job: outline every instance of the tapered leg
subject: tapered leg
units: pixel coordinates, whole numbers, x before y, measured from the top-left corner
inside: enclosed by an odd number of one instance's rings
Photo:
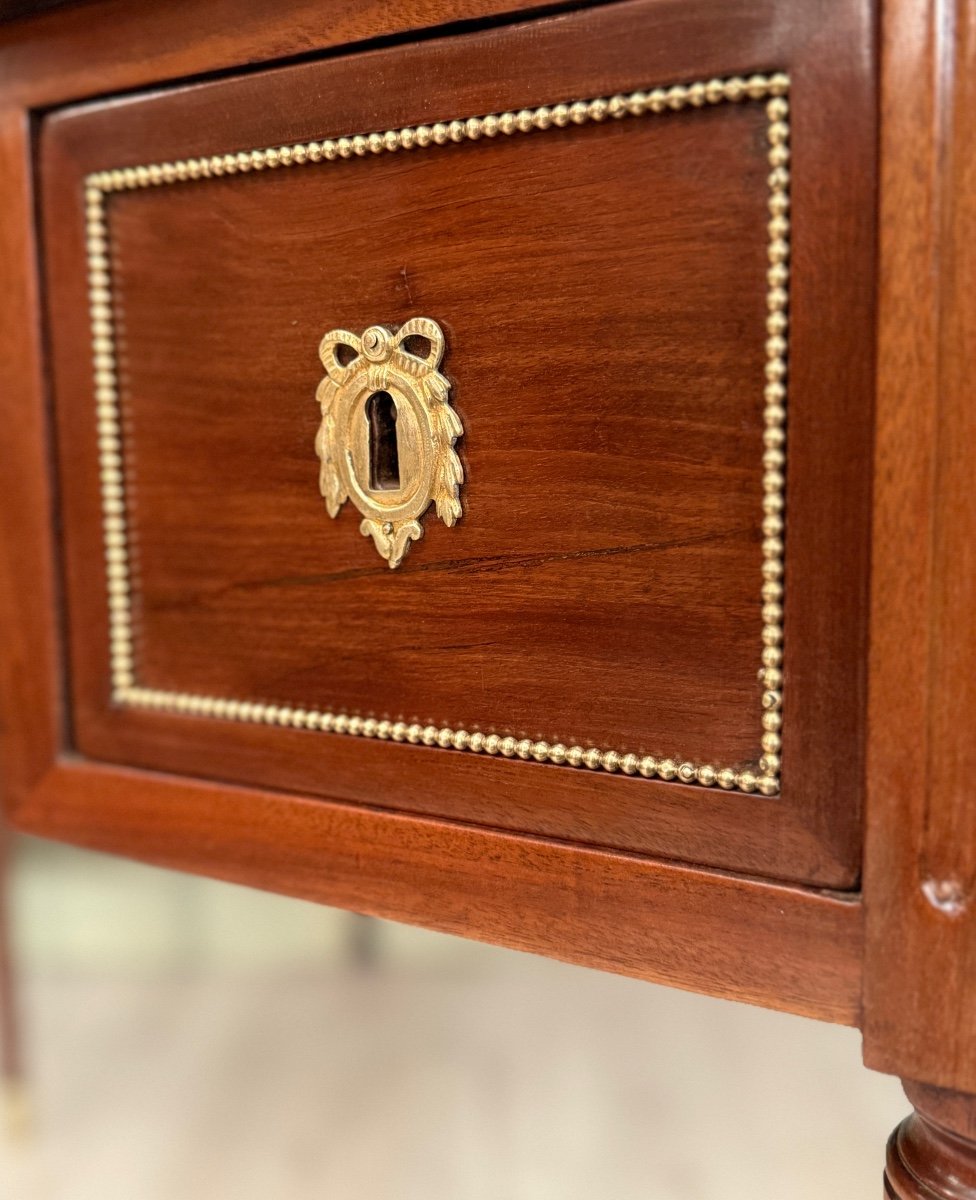
[[[976,1200],[976,1097],[903,1080],[903,1086],[916,1111],[898,1126],[889,1140],[885,1176],[885,1197],[889,1200]]]

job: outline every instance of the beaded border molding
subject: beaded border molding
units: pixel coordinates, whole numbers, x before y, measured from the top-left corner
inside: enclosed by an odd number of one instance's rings
[[[297,144],[95,172],[85,179],[88,279],[109,616],[111,699],[117,706],[352,735],[559,764],[770,795],[779,793],[782,664],[783,539],[789,254],[789,76],[777,73],[719,79],[432,124]],[[109,255],[108,195],[229,175],[461,143],[710,106],[758,101],[766,101],[768,152],[768,250],[764,401],[761,602],[762,755],[755,769],[692,763],[677,755],[659,757],[397,721],[141,687],[136,681],[122,439]]]

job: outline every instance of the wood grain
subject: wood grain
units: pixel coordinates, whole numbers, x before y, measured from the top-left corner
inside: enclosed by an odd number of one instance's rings
[[[859,507],[870,410],[853,402],[870,376],[870,209],[818,183],[848,156],[865,199],[870,195],[870,111],[860,6],[833,6],[830,37],[855,52],[825,58],[811,26],[770,24],[768,10],[638,3],[539,22],[530,41],[518,27],[258,75],[56,116],[46,124],[43,153],[57,397],[61,423],[78,747],[95,756],[319,792],[419,810],[843,887],[856,880],[866,511]],[[807,167],[795,175],[794,369],[787,574],[801,582],[787,597],[787,693],[783,811],[758,800],[512,764],[439,763],[288,732],[106,711],[105,611],[100,576],[76,202],[78,175],[94,167],[420,120],[611,91],[662,78],[699,78],[781,62],[795,74],[795,130]],[[338,171],[249,178],[117,198],[141,585],[140,640],[149,684],[284,701],[329,704],[384,716],[631,749],[750,760],[758,737],[758,472],[747,446],[758,443],[763,313],[763,129],[747,106],[441,152],[343,164]],[[448,326],[459,407],[466,420],[471,513],[456,531],[435,529],[394,578],[344,519],[326,521],[307,470],[314,427],[316,312],[348,309],[352,295],[360,325],[386,304],[391,322],[426,300]],[[377,212],[367,237],[346,221],[331,235],[315,217],[336,208]],[[557,244],[548,268],[526,274],[516,304],[508,269]],[[191,262],[160,258],[160,239],[184,243],[200,238]],[[825,142],[820,133],[843,95],[845,137]],[[585,405],[551,390],[552,374],[577,380]],[[276,262],[278,282],[256,303],[229,302],[253,294]],[[587,306],[594,317],[566,343],[559,331]],[[620,502],[624,483],[646,498],[647,514]],[[272,316],[285,335],[280,345],[255,323]],[[517,410],[497,380],[517,380]],[[256,445],[273,465],[256,471]],[[604,343],[620,361],[601,366]],[[352,277],[364,255],[375,269]]]
[[[630,86],[667,72],[678,78],[783,64],[795,78],[794,136],[803,148],[794,177],[795,210],[808,215],[794,230],[796,339],[793,346],[794,388],[810,397],[791,417],[798,441],[821,449],[793,457],[789,484],[795,569],[811,584],[793,591],[787,622],[813,630],[808,655],[789,662],[797,712],[806,711],[786,756],[797,756],[795,803],[720,795],[660,784],[650,804],[642,781],[612,779],[614,803],[605,804],[593,776],[562,772],[559,786],[536,784],[545,768],[340,740],[327,769],[294,752],[296,734],[131,715],[91,741],[93,752],[111,759],[176,763],[199,778],[238,769],[271,790],[262,793],[194,779],[76,762],[62,715],[67,690],[54,571],[56,535],[49,494],[53,486],[37,299],[29,111],[323,51],[342,44],[490,11],[476,4],[330,6],[293,2],[144,5],[114,1],[67,8],[0,31],[0,152],[4,166],[0,218],[6,286],[0,294],[0,342],[4,349],[0,595],[6,642],[0,661],[1,730],[7,802],[22,827],[151,860],[356,907],[689,987],[844,1021],[858,1018],[860,919],[857,901],[480,828],[477,821],[554,835],[569,824],[578,840],[639,844],[662,856],[850,887],[858,875],[866,453],[870,432],[873,154],[871,15],[867,4],[822,2],[790,8],[772,2],[621,5],[531,25],[531,34],[481,33],[513,79],[544,35],[565,38],[560,56],[533,58],[531,84],[571,77],[586,94],[628,84],[616,56],[633,40],[634,13],[645,13],[645,52]],[[473,111],[490,108],[499,83],[474,76],[455,81]],[[442,794],[471,803],[469,824],[412,816],[440,806]],[[69,196],[58,244],[77,255],[77,230]],[[82,358],[88,330],[68,322],[57,329]],[[288,791],[328,790],[340,803],[295,799]],[[287,108],[256,117],[278,132],[287,126]],[[404,810],[396,816],[369,808],[378,797]],[[832,753],[840,743],[847,771],[838,773]],[[173,136],[209,136],[206,123]],[[60,755],[71,761],[37,782]]]
[[[885,1196],[893,1200],[974,1200],[976,1196],[976,1097],[906,1080],[905,1090],[916,1111],[894,1131],[889,1141],[885,1177]]]
[[[14,814],[18,824],[76,844],[101,848],[145,861],[224,879],[662,983],[847,1024],[856,1022],[859,991],[860,909],[856,902],[813,892],[484,829],[219,785],[187,785],[179,779],[105,766],[61,764]],[[93,802],[102,816],[96,829],[90,820]]]
[[[122,195],[110,203],[133,538],[136,547],[137,677],[144,686],[286,704],[727,765],[757,764],[760,756],[760,505],[767,200],[763,104],[754,104],[344,163],[338,169],[299,169]],[[377,554],[351,506],[332,522],[318,490],[318,344],[325,329],[399,325],[417,314],[431,315],[446,329],[453,404],[464,422],[464,518],[450,531],[428,515],[425,536],[395,573]],[[91,411],[69,401],[62,466],[91,488],[94,427]],[[84,639],[93,547],[73,522],[72,594]],[[332,69],[318,87],[327,110],[350,84]],[[114,152],[114,120],[101,121],[104,158]],[[165,114],[148,112],[144,151],[155,159],[151,129]],[[239,145],[241,133],[218,129],[213,145]],[[384,58],[375,73],[403,95]],[[239,115],[234,93],[211,102]],[[373,114],[349,114],[351,131]]]
[[[976,581],[976,503],[972,483],[976,466],[976,414],[972,401],[971,372],[976,349],[976,316],[971,289],[976,263],[976,15],[968,4],[902,2],[890,6],[884,49],[884,144],[887,150],[882,180],[880,362],[874,544],[866,892],[869,938],[867,947],[865,1057],[869,1065],[942,1086],[976,1094],[976,827],[974,739],[976,628],[972,599]]]

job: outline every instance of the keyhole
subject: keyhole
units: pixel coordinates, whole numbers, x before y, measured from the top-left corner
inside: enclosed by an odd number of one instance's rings
[[[400,487],[399,457],[396,427],[397,421],[397,407],[389,392],[381,391],[371,395],[366,402],[366,417],[369,429],[369,486],[372,491],[395,490]]]

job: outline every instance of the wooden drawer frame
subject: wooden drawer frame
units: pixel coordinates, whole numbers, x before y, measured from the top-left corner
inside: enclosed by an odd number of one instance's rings
[[[0,397],[5,437],[0,443],[5,495],[0,511],[0,619],[7,633],[0,668],[4,778],[9,813],[20,828],[150,860],[716,994],[864,1026],[869,1065],[976,1092],[976,1037],[951,1014],[966,1011],[976,914],[953,882],[972,878],[974,817],[970,796],[974,677],[956,667],[976,650],[966,546],[972,539],[973,411],[963,364],[973,359],[973,299],[964,285],[974,264],[973,204],[950,199],[975,151],[973,41],[962,4],[888,0],[882,33],[881,348],[873,519],[871,690],[866,776],[867,828],[863,890],[841,895],[710,870],[331,801],[319,801],[81,760],[72,750],[64,685],[37,248],[34,232],[33,123],[47,109],[96,96],[405,33],[423,23],[428,6],[357,4],[324,26],[317,3],[256,3],[229,29],[214,8],[177,0],[128,23],[125,0],[104,0],[96,23],[85,5],[6,26],[0,39],[0,178],[0,252],[8,282],[0,298],[0,343],[8,373]],[[442,4],[444,21],[499,17],[491,0]],[[725,833],[714,812],[701,811],[715,836]],[[117,30],[110,45],[101,32],[105,20]],[[932,270],[951,253],[956,270]],[[530,4],[507,0],[508,13]]]

